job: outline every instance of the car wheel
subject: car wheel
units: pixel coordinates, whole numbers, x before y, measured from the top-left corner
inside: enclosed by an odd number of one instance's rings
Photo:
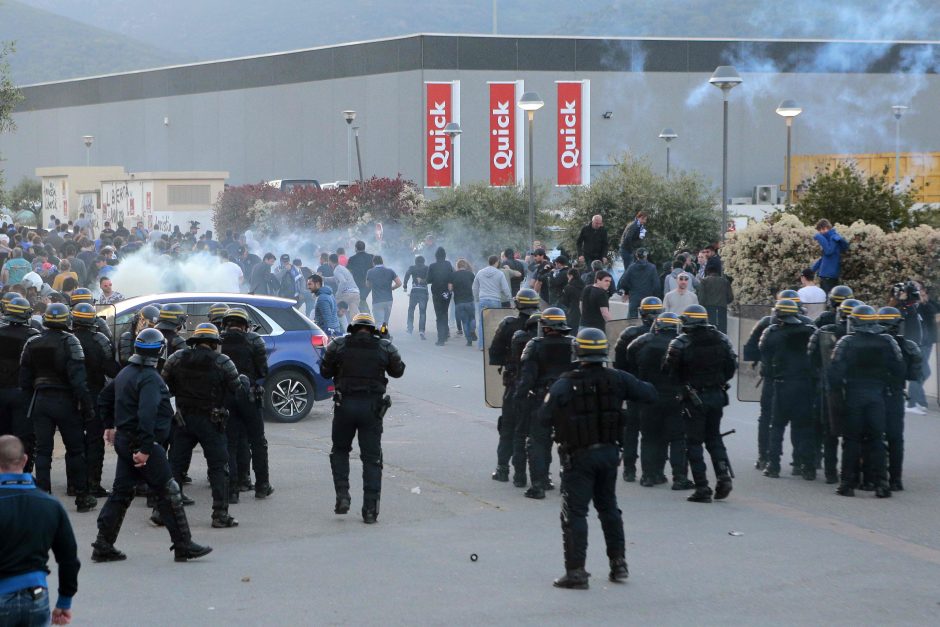
[[[275,421],[285,423],[295,423],[306,417],[310,412],[314,403],[314,387],[308,376],[300,371],[290,369],[279,371],[268,377],[265,386],[265,407],[268,417]]]

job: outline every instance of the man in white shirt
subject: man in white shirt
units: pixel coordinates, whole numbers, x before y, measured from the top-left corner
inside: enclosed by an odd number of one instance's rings
[[[800,279],[802,286],[797,292],[799,296],[801,304],[805,311],[805,315],[812,319],[814,319],[826,309],[827,297],[827,293],[814,283],[815,274],[812,269],[807,268],[801,272]]]
[[[230,261],[227,251],[221,250],[219,254],[220,262],[220,271],[223,278],[220,287],[222,292],[240,293],[242,284],[244,280],[243,272],[238,264]]]
[[[690,289],[691,279],[691,275],[686,272],[680,272],[676,277],[677,287],[666,294],[663,300],[664,306],[664,311],[675,312],[682,312],[687,307],[694,304],[699,304],[696,294]]]

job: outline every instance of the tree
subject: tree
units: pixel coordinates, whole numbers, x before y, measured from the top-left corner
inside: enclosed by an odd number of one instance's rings
[[[42,183],[37,179],[24,176],[15,187],[5,194],[4,203],[8,206],[10,215],[17,223],[40,226],[42,199]]]
[[[496,254],[508,247],[524,252],[531,243],[527,241],[528,219],[528,191],[523,187],[491,187],[484,183],[474,183],[443,190],[438,197],[425,203],[411,218],[411,232],[415,240],[419,241],[430,235],[456,256],[465,255],[477,260],[486,259],[489,255]],[[541,239],[545,237],[551,216],[546,211],[537,211],[535,237]],[[543,188],[536,188],[536,207],[544,207],[548,191]]]
[[[588,187],[574,187],[570,189],[568,203],[573,208],[567,223],[566,243],[573,249],[579,231],[596,213],[601,215],[610,235],[611,255],[616,253],[623,230],[640,210],[649,214],[647,239],[643,243],[650,252],[651,260],[662,263],[671,260],[677,251],[699,249],[719,239],[721,224],[721,214],[717,207],[718,199],[716,191],[699,174],[683,172],[676,173],[668,180],[654,172],[648,160],[625,153],[613,166],[596,177]]]
[[[0,49],[0,133],[15,131],[15,123],[12,117],[12,113],[15,107],[24,97],[14,84],[11,78],[7,57],[16,51],[13,44],[1,44]],[[3,170],[0,169],[0,193],[4,188]]]
[[[812,178],[804,182],[807,188],[796,205],[786,210],[808,225],[815,225],[817,221],[824,218],[833,223],[851,224],[860,220],[889,232],[895,232],[915,225],[915,213],[912,208],[916,201],[914,195],[915,190],[909,185],[905,188],[895,190],[893,184],[887,180],[888,166],[879,174],[865,177],[853,164],[841,163],[835,166],[818,170]]]

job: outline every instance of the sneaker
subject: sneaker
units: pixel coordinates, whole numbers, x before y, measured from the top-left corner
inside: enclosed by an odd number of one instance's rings
[[[915,405],[906,408],[905,412],[910,414],[919,415],[926,415],[926,409],[919,405]]]
[[[347,514],[350,508],[351,504],[351,497],[347,494],[339,495],[336,497],[336,501],[334,509],[334,513],[338,515],[342,515]]]
[[[673,483],[671,489],[675,491],[682,491],[696,488],[695,487],[694,482],[687,478],[674,478]]]
[[[222,514],[213,514],[211,526],[214,528],[229,528],[238,526],[238,521],[230,515],[226,513]]]
[[[655,483],[652,477],[647,475],[642,475],[638,484],[643,487],[654,487]]]
[[[623,480],[626,482],[636,482],[636,469],[625,468],[623,471]]]
[[[855,495],[854,489],[850,483],[843,482],[837,487],[836,492],[837,494],[848,497],[854,497]]]
[[[585,572],[583,568],[579,568],[572,570],[568,570],[563,577],[554,580],[553,585],[555,587],[568,589],[589,590],[589,574]]]
[[[408,335],[412,335],[413,333],[413,329],[409,328],[405,330]]]
[[[496,481],[503,482],[509,482],[509,470],[508,466],[497,466],[496,471],[492,473],[491,478]]]
[[[545,493],[544,489],[538,486],[532,485],[524,494],[525,497],[538,500],[545,499]]]
[[[515,474],[513,477],[513,486],[519,488],[523,488],[527,487],[528,481],[527,483],[527,478],[525,474]]]
[[[419,335],[420,339],[422,340],[426,340],[426,336],[424,332],[420,332]]]
[[[622,581],[627,579],[629,575],[628,568],[625,558],[610,559],[610,566],[609,581],[614,582]]]
[[[456,336],[462,336],[463,334],[462,330],[460,329],[459,328],[456,332]]]
[[[690,502],[707,503],[712,503],[712,490],[706,486],[702,487],[696,487],[695,492],[686,499]]]
[[[267,482],[256,484],[255,493],[255,499],[263,499],[269,496],[274,493],[274,488]]]
[[[85,513],[94,510],[97,506],[97,499],[89,494],[77,497],[75,502],[78,513]]]

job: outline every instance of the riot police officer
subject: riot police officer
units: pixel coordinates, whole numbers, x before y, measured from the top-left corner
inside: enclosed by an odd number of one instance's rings
[[[679,318],[674,312],[664,312],[655,318],[651,332],[642,335],[631,343],[627,349],[625,370],[639,379],[653,384],[659,394],[655,403],[642,406],[639,411],[639,421],[642,437],[640,456],[642,472],[640,486],[652,487],[660,483],[665,483],[664,468],[668,451],[673,480],[672,490],[685,490],[693,488],[694,484],[689,480],[682,410],[679,400],[682,390],[673,379],[662,372],[662,363],[670,343],[678,335],[680,322]]]
[[[177,413],[172,445],[170,451],[170,462],[175,480],[181,484],[186,464],[196,444],[200,445],[206,458],[213,501],[212,508],[212,526],[216,528],[234,527],[239,523],[228,513],[229,501],[229,459],[226,442],[225,427],[227,416],[225,401],[227,395],[236,395],[245,384],[239,378],[238,371],[230,358],[219,351],[221,338],[216,327],[210,323],[202,323],[195,328],[191,337],[186,340],[187,348],[177,351],[168,357],[162,373],[171,393],[176,399]]]
[[[107,428],[106,435],[115,448],[117,463],[112,491],[98,518],[98,534],[93,546],[92,560],[96,562],[120,561],[126,559],[126,555],[114,547],[125,515],[135,495],[135,484],[142,479],[157,498],[157,507],[173,542],[175,561],[181,562],[207,555],[213,549],[193,542],[181,497],[180,485],[173,478],[162,443],[168,437],[173,412],[167,387],[157,370],[165,354],[165,340],[160,332],[154,329],[144,329],[135,338],[135,354],[129,359],[129,363],[105,389],[100,398],[101,412]]]
[[[66,449],[66,471],[69,485],[75,489],[77,510],[84,513],[95,508],[98,502],[88,491],[88,475],[85,455],[83,424],[93,420],[94,401],[89,391],[82,347],[78,339],[70,333],[70,315],[68,307],[60,302],[48,305],[43,317],[44,332],[26,341],[21,358],[19,377],[20,387],[31,400],[28,417],[34,425],[37,440],[35,465],[37,487],[51,493],[51,470],[54,432],[58,429]]]
[[[512,387],[505,396],[504,402],[511,402],[517,407],[516,414],[519,419],[515,421],[512,444],[513,486],[520,488],[527,488],[527,467],[528,459],[526,449],[526,441],[528,434],[528,423],[523,412],[525,406],[518,403],[515,398],[516,377],[514,377]],[[523,352],[529,341],[538,337],[541,314],[537,312],[530,315],[526,321],[523,329],[515,332],[510,343],[510,356],[508,362],[518,375]]]
[[[31,472],[32,468],[36,438],[32,423],[27,418],[27,406],[30,400],[19,387],[19,365],[23,347],[28,339],[40,333],[29,324],[32,312],[32,308],[27,300],[14,293],[14,297],[3,306],[4,314],[0,328],[0,435],[11,434],[17,436],[23,443],[27,456],[27,464],[25,472]]]
[[[513,358],[511,343],[516,333],[523,331],[529,318],[539,310],[539,296],[533,289],[523,288],[517,294],[515,300],[518,316],[508,316],[501,321],[496,330],[489,348],[489,364],[501,368],[503,386],[502,411],[497,424],[499,436],[497,451],[497,469],[492,475],[493,480],[505,482],[509,481],[509,465],[512,460],[515,474],[514,482],[520,478],[525,486],[525,453],[513,444],[518,440],[516,433],[521,409],[514,400],[515,387],[518,375],[519,361]]]
[[[351,497],[349,491],[349,459],[353,438],[357,436],[362,464],[364,497],[362,511],[363,523],[370,524],[377,522],[381,492],[382,466],[381,436],[383,429],[382,420],[391,403],[386,391],[386,374],[397,379],[404,375],[405,365],[396,348],[389,339],[379,337],[376,332],[375,322],[371,314],[359,313],[352,319],[345,336],[333,340],[329,345],[321,363],[321,373],[324,377],[333,378],[335,387],[332,438],[333,443],[330,460],[336,496],[335,514],[347,514],[351,505]]]
[[[155,327],[159,319],[160,313],[160,309],[154,305],[146,305],[139,310],[136,316],[131,329],[122,333],[118,342],[118,357],[119,363],[122,367],[127,365],[135,352],[135,341],[136,337],[143,329]]]
[[[222,335],[221,352],[231,358],[240,375],[247,376],[250,386],[248,393],[227,397],[226,406],[229,411],[229,421],[227,431],[231,483],[230,502],[237,503],[239,498],[237,479],[250,473],[248,468],[241,468],[237,453],[240,439],[247,438],[249,443],[256,476],[255,497],[261,499],[271,495],[274,490],[269,481],[268,450],[261,411],[264,394],[264,381],[268,374],[267,353],[264,341],[256,332],[249,331],[250,319],[247,312],[241,308],[232,308],[223,316],[224,331]]]
[[[88,387],[92,398],[96,399],[105,385],[105,377],[114,378],[120,369],[114,358],[114,348],[109,338],[98,331],[96,322],[98,318],[94,306],[86,302],[81,302],[73,306],[72,313],[74,335],[80,342],[84,353]],[[104,455],[104,443],[103,439],[104,427],[96,406],[91,414],[91,420],[84,425],[86,462],[88,467],[89,490],[95,497],[104,497],[109,495],[101,484],[101,480]]]
[[[890,497],[891,493],[885,470],[885,389],[895,381],[904,378],[906,368],[903,354],[892,336],[882,333],[878,315],[869,305],[860,305],[853,308],[848,320],[848,333],[836,343],[829,372],[829,386],[842,399],[844,411],[842,436],[843,440],[841,478],[837,493],[844,496],[854,496],[854,488],[858,482],[860,459],[865,441],[866,465],[870,470],[876,496],[880,498]]]
[[[628,578],[622,517],[616,501],[616,483],[619,460],[618,444],[623,432],[623,414],[620,408],[625,400],[647,403],[655,402],[659,395],[651,384],[638,380],[630,374],[603,366],[608,360],[608,341],[605,333],[599,329],[585,328],[578,333],[574,346],[578,364],[576,369],[562,374],[551,386],[539,415],[539,422],[552,425],[562,461],[561,482],[562,507],[561,522],[566,574],[553,582],[557,588],[587,589],[589,575],[585,570],[588,534],[587,513],[592,499],[602,525],[610,567],[609,580],[615,582]]]
[[[886,389],[885,408],[886,422],[885,429],[888,451],[888,463],[889,487],[892,492],[904,490],[902,479],[904,449],[905,381],[920,381],[922,377],[922,369],[923,357],[917,344],[901,335],[904,319],[901,311],[893,307],[882,307],[878,312],[879,321],[886,333],[894,337],[904,357],[905,363],[905,375],[903,379],[893,379]]]
[[[208,322],[215,324],[218,328],[222,328],[222,322],[225,315],[231,308],[225,303],[214,303],[208,309],[207,314]]]
[[[820,383],[820,393],[816,397],[817,434],[823,445],[823,465],[827,484],[838,484],[838,455],[839,437],[841,433],[841,412],[833,411],[839,403],[831,393],[828,376],[832,353],[836,342],[847,333],[847,322],[853,308],[864,303],[855,299],[843,299],[836,312],[837,317],[835,322],[818,327],[809,340],[807,350],[816,373],[815,377]]]
[[[849,286],[843,285],[837,285],[832,288],[829,293],[828,298],[829,309],[821,314],[815,319],[814,324],[818,329],[829,324],[835,324],[838,320],[838,312],[843,301],[854,298],[853,290]]]
[[[186,348],[186,341],[179,335],[179,331],[185,323],[186,319],[185,311],[182,306],[176,303],[168,303],[161,307],[156,327],[163,334],[167,341],[167,347],[168,355],[171,355],[177,351]]]
[[[6,316],[7,312],[7,306],[16,298],[23,298],[26,300],[24,296],[16,292],[11,291],[3,294],[2,298],[0,298],[0,315]],[[38,332],[41,332],[43,327],[33,319],[30,317],[27,322],[27,324]],[[0,326],[4,326],[8,323],[5,317],[0,319]],[[32,458],[28,459],[26,469],[30,469],[32,466]],[[26,301],[29,305],[29,300]]]
[[[69,297],[70,306],[74,309],[77,304],[84,303],[94,307],[94,298],[92,292],[87,288],[80,287],[73,290]],[[111,330],[105,320],[96,316],[94,320],[94,324],[95,330],[101,333],[113,344],[113,339]]]
[[[770,435],[770,425],[773,408],[773,385],[764,383],[761,388],[758,423],[758,457],[754,465],[755,469],[762,470],[766,468],[768,455]],[[775,321],[774,312],[769,315],[762,317],[756,324],[742,350],[743,360],[752,363],[752,368],[760,366],[761,360],[759,343],[763,333]],[[777,294],[776,301],[786,299],[799,304],[799,294],[794,290],[782,290]],[[804,323],[812,324],[811,320],[800,313],[796,315]],[[761,367],[760,376],[766,380],[768,376]]]
[[[641,324],[636,326],[628,326],[621,333],[615,346],[614,367],[623,370],[627,370],[627,348],[634,340],[651,331],[654,320],[664,311],[663,303],[658,297],[650,296],[642,299],[638,308],[640,316]],[[634,482],[636,478],[636,462],[638,458],[638,441],[640,429],[640,409],[628,403],[626,410],[625,430],[622,441],[623,451],[623,479],[628,482]]]
[[[683,402],[686,432],[687,454],[696,491],[687,499],[692,502],[711,502],[713,493],[709,487],[702,445],[708,450],[717,479],[714,495],[716,499],[725,499],[732,490],[731,468],[720,430],[723,407],[728,404],[727,381],[733,377],[736,367],[736,356],[727,337],[708,323],[707,311],[701,305],[690,305],[681,313],[682,333],[670,343],[663,367],[685,391]]]
[[[549,307],[541,312],[542,337],[537,337],[527,342],[520,360],[520,375],[517,385],[515,398],[524,416],[527,436],[526,450],[529,463],[531,486],[525,493],[527,498],[544,499],[546,490],[555,489],[550,477],[550,468],[552,441],[550,433],[541,422],[537,420],[536,414],[548,389],[562,373],[572,370],[575,365],[572,361],[572,340],[566,316],[561,308]]]
[[[816,476],[816,450],[814,424],[812,413],[806,411],[806,399],[812,399],[815,387],[812,364],[807,351],[808,341],[817,329],[798,318],[799,307],[792,299],[781,299],[774,305],[775,323],[768,327],[761,336],[759,348],[766,386],[773,386],[773,399],[767,462],[763,475],[779,479],[783,437],[786,427],[790,424],[796,466],[805,480],[814,480]]]

